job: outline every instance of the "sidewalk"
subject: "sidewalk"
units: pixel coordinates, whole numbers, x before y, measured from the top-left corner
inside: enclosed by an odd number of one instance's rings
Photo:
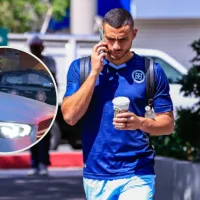
[[[60,167],[82,167],[83,165],[82,151],[74,151],[70,150],[62,151],[64,150],[60,150],[56,151],[51,151],[50,154],[51,166],[49,166],[53,168]],[[0,169],[26,169],[30,167],[30,155],[29,151],[24,151],[26,152],[17,153],[9,155],[5,154],[6,155],[0,155]]]

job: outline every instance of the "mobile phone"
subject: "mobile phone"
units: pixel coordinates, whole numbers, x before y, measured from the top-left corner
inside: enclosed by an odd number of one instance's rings
[[[104,33],[103,29],[101,29],[99,30],[100,34],[100,39],[103,43],[104,41]]]
[[[104,32],[102,28],[100,30],[99,28],[100,35],[100,39],[103,43],[104,41]],[[102,53],[106,51],[103,50],[99,53]]]

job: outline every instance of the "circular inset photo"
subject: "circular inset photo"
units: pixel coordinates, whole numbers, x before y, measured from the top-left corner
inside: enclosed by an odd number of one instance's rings
[[[46,57],[43,62],[32,54],[18,49],[7,47],[0,47],[0,154],[19,152],[29,148],[41,140],[49,131],[55,119],[58,105],[57,100],[57,87],[55,81],[53,72],[49,70],[47,64],[45,65],[46,60],[47,62],[52,68],[52,58]]]

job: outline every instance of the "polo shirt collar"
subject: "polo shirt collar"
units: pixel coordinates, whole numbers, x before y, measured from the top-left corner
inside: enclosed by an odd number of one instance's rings
[[[104,59],[104,66],[106,64],[113,68],[117,70],[120,69],[124,68],[128,65],[125,63],[124,63],[120,65],[115,65],[115,64],[111,62],[106,59]]]

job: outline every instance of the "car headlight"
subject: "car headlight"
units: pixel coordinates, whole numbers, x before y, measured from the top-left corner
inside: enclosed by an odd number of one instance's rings
[[[12,138],[23,137],[29,135],[31,133],[31,129],[32,129],[30,125],[24,124],[11,123],[9,122],[10,123],[4,122],[0,122],[0,137],[7,138]]]

